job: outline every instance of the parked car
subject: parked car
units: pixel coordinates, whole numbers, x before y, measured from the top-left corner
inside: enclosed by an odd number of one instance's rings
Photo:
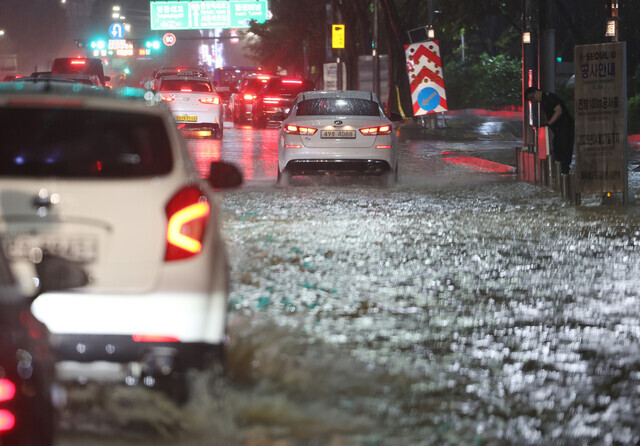
[[[362,91],[333,90],[331,91],[309,91],[298,95],[289,113],[283,121],[278,137],[278,182],[287,181],[292,175],[333,173],[386,175],[394,183],[397,177],[398,161],[398,147],[396,131],[393,122],[386,116],[378,99],[374,93]],[[399,115],[392,118],[399,120]]]
[[[55,374],[55,356],[50,344],[50,334],[46,326],[34,316],[29,307],[34,297],[22,294],[2,249],[0,249],[0,443],[4,446],[53,446],[56,414],[52,398]],[[76,264],[54,256],[40,254],[37,258],[31,256],[36,263],[33,271],[39,282],[38,291],[81,287],[87,283],[88,277]]]
[[[215,91],[211,82],[207,77],[194,75],[190,70],[174,76],[165,76],[160,78],[157,90],[162,95],[162,99],[167,102],[179,129],[185,131],[198,131],[197,136],[209,136],[222,139],[224,129],[224,110],[219,96]]]
[[[252,115],[252,127],[261,129],[264,128],[270,123],[279,123],[279,120],[273,118],[276,113],[288,110],[291,106],[296,96],[303,91],[315,90],[312,82],[308,80],[276,76],[269,79],[263,88],[257,93],[253,104]]]
[[[105,361],[120,363],[140,362],[146,385],[162,386],[170,380],[174,398],[184,401],[189,393],[188,370],[210,373],[215,364],[222,364],[229,283],[225,246],[220,234],[213,189],[237,186],[243,181],[236,166],[213,161],[208,181],[200,178],[166,103],[135,89],[112,90],[87,88],[73,84],[12,83],[0,83],[0,119],[9,131],[0,140],[0,237],[11,266],[22,287],[33,287],[33,278],[28,267],[30,253],[35,249],[79,263],[92,280],[81,290],[42,293],[32,304],[33,313],[50,329],[59,358],[82,362]]]
[[[253,104],[259,90],[266,84],[270,77],[269,75],[261,74],[252,74],[244,77],[239,86],[231,95],[229,102],[229,106],[234,124],[241,125],[251,121],[253,113]]]

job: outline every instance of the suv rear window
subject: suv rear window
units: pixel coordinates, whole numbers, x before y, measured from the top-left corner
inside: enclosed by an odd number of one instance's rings
[[[0,122],[4,123],[0,129],[0,176],[59,177],[100,177],[121,178],[155,176],[169,173],[173,165],[173,158],[169,139],[162,118],[158,116],[135,113],[55,107],[12,107],[0,106]]]
[[[205,80],[201,81],[193,80],[183,80],[163,79],[160,85],[160,91],[177,91],[200,92],[212,92],[213,90],[211,84]]]
[[[371,100],[356,98],[320,98],[314,99],[304,100],[298,103],[296,115],[300,116],[331,115],[362,116],[380,116],[380,110],[378,104]]]

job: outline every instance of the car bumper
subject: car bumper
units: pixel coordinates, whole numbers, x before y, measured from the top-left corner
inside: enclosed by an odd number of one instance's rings
[[[176,340],[182,343],[197,343],[218,344],[224,341],[225,334],[227,294],[220,291],[212,293],[159,293],[135,294],[49,293],[40,296],[32,303],[32,310],[35,316],[47,326],[53,336],[114,336],[120,339],[133,339],[134,335]],[[105,355],[108,360],[110,354]]]
[[[348,173],[349,172],[379,174],[396,169],[397,157],[394,151],[390,149],[375,149],[333,148],[321,149],[315,148],[311,150],[303,148],[281,148],[278,161],[280,171],[288,170],[294,173],[305,174],[309,173],[340,172]]]

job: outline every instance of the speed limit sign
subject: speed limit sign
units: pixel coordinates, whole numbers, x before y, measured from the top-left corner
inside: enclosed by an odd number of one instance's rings
[[[167,46],[171,46],[175,44],[176,40],[176,36],[172,33],[165,33],[163,36],[163,43]]]

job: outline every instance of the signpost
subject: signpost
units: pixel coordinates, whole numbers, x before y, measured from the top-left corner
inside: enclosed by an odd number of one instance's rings
[[[163,36],[163,43],[167,46],[173,46],[176,42],[176,38],[175,34],[171,33],[165,33]]]
[[[581,193],[600,193],[615,192],[623,194],[623,201],[626,205],[628,198],[628,162],[626,100],[626,42],[612,42],[608,43],[576,46],[574,50],[575,90],[574,106],[575,118],[576,175],[577,191]]]
[[[150,21],[152,30],[177,30],[227,28],[248,28],[252,19],[262,24],[267,20],[268,0],[249,0],[215,1],[204,0],[195,2],[187,1],[150,1]]]
[[[125,34],[125,28],[123,24],[119,23],[115,23],[111,24],[108,30],[109,37],[112,39],[116,40],[120,40],[124,38]]]
[[[345,49],[345,26],[342,24],[332,24],[332,48],[337,49]]]
[[[405,52],[412,99],[414,116],[443,112],[448,110],[444,81],[438,42],[434,40],[405,45]]]

